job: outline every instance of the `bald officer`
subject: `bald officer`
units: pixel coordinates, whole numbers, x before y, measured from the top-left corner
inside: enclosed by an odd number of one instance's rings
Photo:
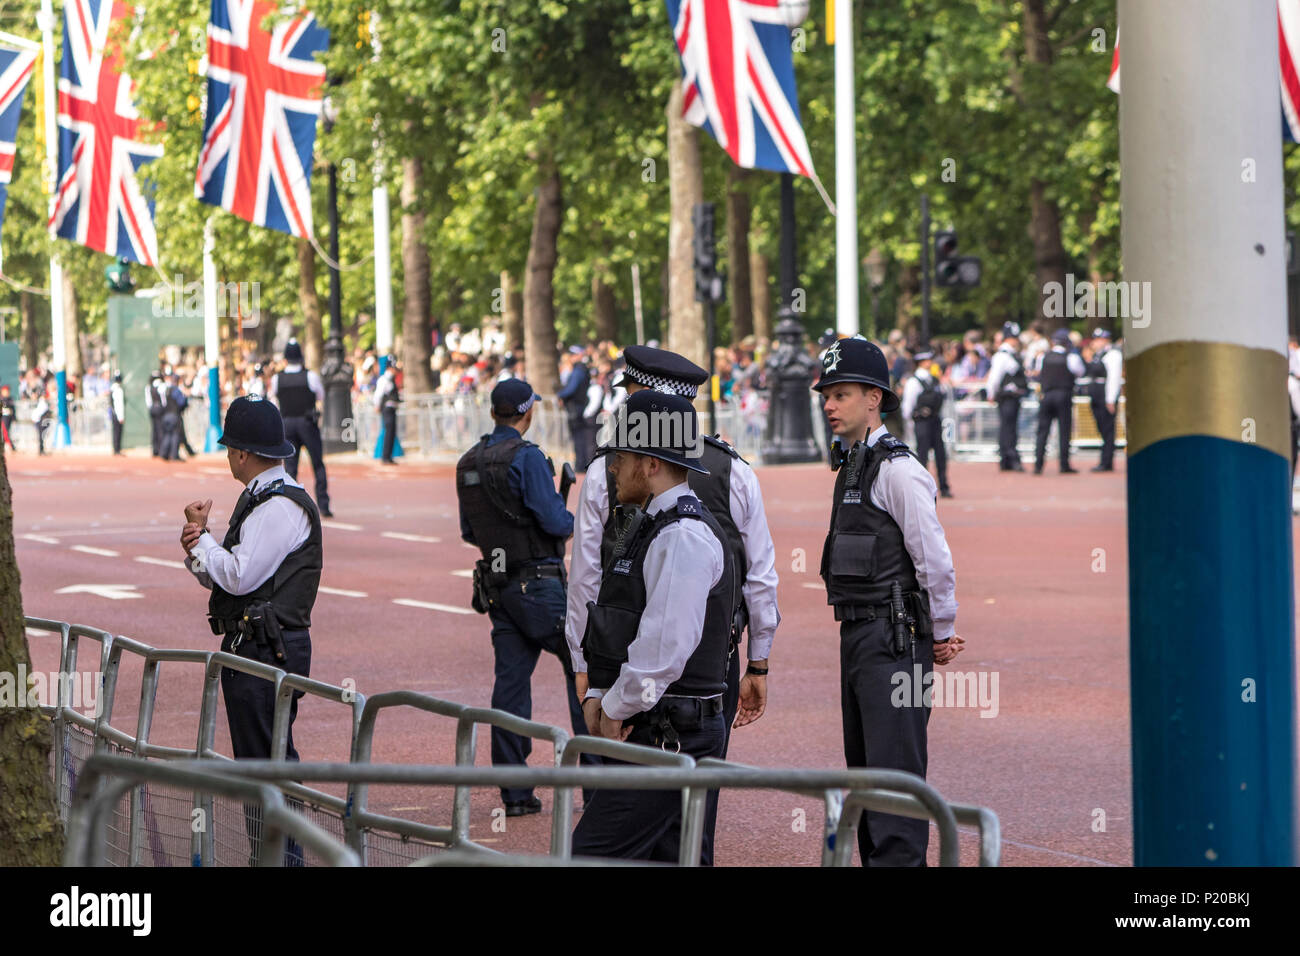
[[[768,660],[779,620],[774,549],[760,489],[752,468],[726,442],[704,435],[700,464],[708,473],[689,471],[688,480],[692,491],[717,520],[722,529],[737,572],[741,600],[734,623],[724,703],[726,729],[725,754],[731,728],[743,726],[760,718],[766,707]],[[617,523],[612,519],[618,495],[611,496],[608,470],[604,466],[589,468],[580,491],[575,513],[574,541],[566,613],[566,635],[580,692],[585,686],[588,667],[581,648],[589,602],[596,600],[603,570],[616,537]],[[674,352],[645,346],[628,346],[623,353],[626,365],[617,384],[626,388],[630,396],[644,388],[694,399],[708,372]],[[738,647],[741,632],[748,626],[747,671],[741,678]]]

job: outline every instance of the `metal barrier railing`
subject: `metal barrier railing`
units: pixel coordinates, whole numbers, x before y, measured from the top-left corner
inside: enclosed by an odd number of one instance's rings
[[[956,866],[958,821],[979,828],[981,865],[998,865],[1000,837],[996,815],[984,808],[950,805],[919,777],[893,770],[771,770],[671,754],[653,748],[585,736],[571,738],[564,730],[500,711],[454,703],[409,691],[384,692],[371,698],[226,653],[181,649],[159,649],[97,629],[28,617],[29,630],[59,635],[63,673],[75,673],[82,638],[98,642],[102,680],[100,706],[94,719],[73,709],[69,683],[60,682],[59,704],[41,707],[53,720],[56,735],[52,772],[66,821],[76,805],[88,807],[76,824],[103,836],[109,829],[109,810],[113,810],[127,845],[115,847],[126,866],[145,863],[145,840],[153,863],[164,866],[171,857],[165,843],[183,838],[189,845],[186,859],[198,866],[218,863],[215,826],[185,827],[183,835],[163,834],[151,804],[159,785],[187,791],[193,814],[216,821],[216,796],[237,797],[255,808],[264,827],[260,841],[248,831],[255,859],[265,862],[281,859],[265,837],[280,845],[300,831],[285,822],[284,814],[302,814],[283,805],[299,801],[338,824],[337,840],[352,856],[320,851],[323,829],[313,823],[299,843],[325,860],[348,859],[366,865],[372,837],[413,838],[438,848],[507,864],[513,859],[469,839],[470,787],[552,787],[554,796],[550,857],[561,861],[570,858],[573,787],[682,790],[681,865],[699,863],[707,791],[722,788],[783,790],[818,797],[826,803],[824,865],[847,864],[861,811],[875,810],[935,821],[940,830],[940,862]],[[214,750],[219,674],[226,667],[271,681],[276,689],[272,761],[232,760]],[[408,706],[456,720],[455,765],[405,767],[370,763],[377,717],[384,709]],[[294,690],[351,706],[350,764],[286,761],[289,708]],[[193,749],[160,745],[150,740],[162,663],[203,664],[203,680],[197,740]],[[369,787],[375,784],[411,784],[453,787],[452,825],[441,827],[373,812],[368,807]],[[478,725],[494,726],[553,744],[553,767],[475,767]],[[134,735],[111,725],[123,653],[142,660],[140,707]],[[231,775],[276,783],[279,803],[263,793],[212,786],[209,778],[227,781]],[[578,766],[581,755],[591,753],[625,762],[629,766]],[[346,799],[304,785],[312,781],[347,784]],[[72,739],[90,740],[93,752],[79,760],[73,754]],[[79,842],[77,852],[104,861],[107,835],[92,852]],[[130,766],[129,780],[109,787],[106,782],[120,766]]]

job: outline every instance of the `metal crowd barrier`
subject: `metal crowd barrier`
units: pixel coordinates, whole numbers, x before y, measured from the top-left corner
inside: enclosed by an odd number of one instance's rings
[[[61,672],[75,675],[82,639],[98,643],[101,680],[98,714],[92,718],[73,709],[71,682],[60,681],[59,703],[41,708],[53,721],[55,743],[51,771],[70,838],[67,862],[78,865],[220,865],[244,859],[245,836],[252,845],[252,863],[278,865],[289,837],[328,865],[376,864],[376,857],[407,863],[427,862],[428,853],[452,853],[448,863],[472,858],[492,865],[569,860],[574,787],[681,790],[683,811],[680,865],[698,864],[707,791],[724,787],[786,791],[821,798],[825,806],[823,865],[847,865],[861,813],[869,808],[937,822],[942,865],[958,864],[957,823],[976,827],[980,841],[979,865],[998,866],[1001,842],[996,815],[984,808],[949,804],[918,776],[886,770],[772,770],[693,758],[647,747],[586,736],[571,738],[564,730],[496,710],[459,704],[408,691],[363,695],[225,653],[186,649],[158,649],[99,629],[27,617],[29,630],[59,635]],[[474,787],[552,787],[554,794],[549,858],[506,855],[475,842],[469,836],[470,790]],[[277,691],[271,761],[233,760],[214,751],[218,681],[227,667],[272,681]],[[455,766],[407,766],[370,764],[376,720],[383,710],[406,706],[455,720]],[[286,760],[289,708],[294,690],[350,706],[351,719],[350,763],[304,763]],[[194,749],[159,745],[150,741],[162,663],[200,664],[203,676],[198,733]],[[368,801],[371,784],[402,784],[453,788],[450,826],[441,827],[370,811]],[[478,725],[500,727],[553,745],[552,767],[479,767],[474,765]],[[111,724],[123,654],[142,659],[140,706],[134,735]],[[218,845],[218,797],[241,801],[244,834]],[[623,761],[627,766],[578,766],[583,752]],[[347,784],[344,798],[304,785],[310,782]],[[179,805],[168,817],[167,800]]]

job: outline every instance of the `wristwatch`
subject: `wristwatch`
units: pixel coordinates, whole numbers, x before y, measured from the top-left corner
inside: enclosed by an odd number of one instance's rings
[[[767,676],[769,672],[769,667],[757,667],[752,663],[747,666],[746,674],[757,676]]]

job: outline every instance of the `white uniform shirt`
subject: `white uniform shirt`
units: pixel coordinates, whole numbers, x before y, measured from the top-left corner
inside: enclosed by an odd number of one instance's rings
[[[776,630],[781,620],[777,598],[778,577],[775,568],[775,551],[767,521],[760,487],[753,469],[737,458],[732,465],[730,488],[730,512],[745,546],[748,564],[743,594],[750,615],[747,647],[749,660],[765,660],[769,658]],[[608,475],[602,461],[598,460],[595,467],[589,468],[580,490],[575,515],[572,555],[567,596],[566,635],[575,672],[585,673],[588,669],[581,650],[588,614],[587,603],[597,599],[601,581],[600,546],[609,512]]]
[[[957,606],[955,595],[955,570],[943,529],[938,519],[935,504],[937,487],[928,470],[913,455],[883,460],[871,490],[870,502],[891,516],[903,532],[904,544],[913,562],[920,587],[929,593],[935,640],[945,641],[954,635]],[[889,431],[883,425],[868,435],[867,446],[872,446]]]
[[[120,423],[124,423],[125,399],[124,389],[121,383],[115,382],[110,386],[111,404],[113,417],[116,422]]]
[[[307,370],[307,385],[319,402],[323,403],[326,399],[322,381],[315,370]],[[281,373],[277,373],[272,379],[266,397],[278,404],[277,396],[278,392],[278,380]],[[282,373],[296,373],[302,371],[303,367],[301,363],[287,364]]]
[[[242,595],[254,591],[270,577],[290,553],[305,543],[310,534],[311,524],[307,513],[300,505],[281,495],[277,495],[255,508],[240,527],[239,542],[227,551],[211,533],[205,531],[191,551],[185,566],[208,588],[215,584],[232,595]],[[246,487],[250,496],[277,480],[283,480],[287,486],[302,487],[298,482],[290,478],[282,465],[276,465],[255,477]]]
[[[908,378],[904,385],[901,401],[901,415],[906,420],[910,420],[915,409],[917,400],[924,389],[925,383],[934,378],[925,368],[918,367],[914,374]],[[939,387],[942,392],[941,383]]]
[[[1003,379],[1013,376],[1019,364],[1014,348],[1008,345],[1003,345],[995,353],[991,361],[987,390],[989,400],[995,400],[1002,388]]]
[[[680,677],[702,638],[708,593],[722,577],[724,566],[723,545],[703,521],[688,519],[675,522],[657,534],[647,550],[643,566],[646,600],[636,636],[628,647],[628,660],[622,665],[616,682],[608,689],[590,688],[586,696],[601,699],[603,711],[613,720],[625,720],[654,706],[670,685]],[[653,498],[647,510],[649,516],[675,506],[679,497],[693,494],[685,481]]]
[[[395,377],[391,377],[386,373],[379,378],[374,390],[373,404],[376,411],[381,411],[388,402],[387,396],[396,390]]]
[[[1105,389],[1105,403],[1110,404],[1117,404],[1122,382],[1123,357],[1120,349],[1111,346],[1102,357],[1102,362],[1106,370]]]

